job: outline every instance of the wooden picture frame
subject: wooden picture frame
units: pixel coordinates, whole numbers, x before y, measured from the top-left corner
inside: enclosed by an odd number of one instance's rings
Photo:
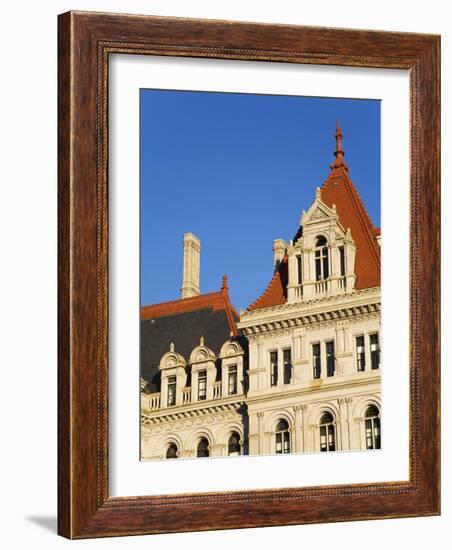
[[[58,533],[69,538],[78,538],[251,527],[433,515],[440,514],[440,424],[439,419],[440,371],[440,216],[440,37],[431,35],[185,19],[82,12],[70,12],[59,16],[58,191],[59,224],[58,265],[59,314],[58,319],[58,456]],[[108,104],[107,100],[109,55],[115,53],[197,57],[381,68],[409,69],[411,121],[410,142],[410,452],[408,481],[313,487],[138,497],[109,497],[108,485]]]

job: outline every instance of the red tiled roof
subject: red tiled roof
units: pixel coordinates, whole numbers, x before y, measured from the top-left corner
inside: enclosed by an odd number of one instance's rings
[[[194,297],[181,299],[141,307],[140,312],[140,319],[143,320],[155,319],[161,317],[165,317],[202,309],[210,309],[213,311],[224,310],[226,314],[231,330],[236,337],[237,333],[236,321],[240,318],[230,302],[226,276],[223,279],[223,285],[221,291],[203,294]]]
[[[380,232],[379,228],[374,227],[359,195],[349,176],[346,166],[334,167],[321,189],[321,200],[330,208],[335,204],[340,223],[345,229],[350,228],[352,237],[357,248],[355,264],[356,281],[355,288],[360,289],[375,287],[380,285],[380,247],[376,239]]]
[[[339,221],[346,231],[349,227],[357,249],[355,263],[356,280],[355,289],[361,289],[375,287],[380,285],[380,247],[376,239],[380,234],[380,229],[374,226],[355,187],[348,174],[348,167],[343,159],[344,153],[342,149],[342,134],[338,124],[335,137],[337,145],[335,154],[336,158],[331,167],[331,171],[321,188],[321,201],[331,208],[335,205]],[[247,310],[252,310],[284,304],[287,296],[287,257],[285,257],[279,268],[275,273],[266,290]],[[302,228],[300,227],[296,234],[295,241],[302,235]]]
[[[286,255],[281,262],[278,268],[275,272],[269,284],[263,294],[252,304],[248,308],[248,310],[262,309],[263,308],[284,304],[286,302],[287,294],[288,272],[288,260]]]

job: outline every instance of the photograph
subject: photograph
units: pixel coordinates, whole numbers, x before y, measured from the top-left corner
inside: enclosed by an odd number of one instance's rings
[[[380,100],[153,89],[140,89],[140,307],[136,321],[140,323],[141,461],[327,452],[376,451],[382,448],[382,418],[381,381],[382,372],[380,247],[381,243],[381,104]]]

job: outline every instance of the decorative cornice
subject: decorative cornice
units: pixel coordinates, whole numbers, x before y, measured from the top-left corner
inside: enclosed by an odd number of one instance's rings
[[[379,285],[378,287],[374,287],[357,290],[350,294],[344,294],[328,296],[323,296],[299,302],[289,303],[285,302],[285,303],[269,307],[252,310],[244,311],[238,324],[239,328],[244,323],[260,317],[266,314],[274,312],[277,313],[302,308],[307,310],[312,307],[321,306],[329,307],[331,303],[334,308],[334,303],[348,301],[355,299],[365,298],[368,296],[380,296],[381,288]]]
[[[378,369],[374,371],[365,371],[351,375],[334,376],[329,378],[316,380],[320,384],[314,388],[311,383],[302,386],[292,385],[281,386],[282,390],[274,392],[274,388],[252,393],[247,395],[246,402],[248,406],[253,405],[267,404],[271,401],[275,406],[283,401],[286,405],[290,403],[290,399],[307,400],[306,404],[310,404],[309,400],[313,395],[317,399],[323,399],[323,395],[329,395],[333,392],[339,392],[353,388],[358,389],[359,387],[364,388],[366,392],[373,393],[379,393],[379,387],[381,380],[381,376]]]
[[[227,419],[228,413],[236,413],[244,404],[244,400],[239,402],[227,403],[211,405],[200,408],[196,408],[186,409],[182,411],[176,410],[161,409],[154,411],[142,411],[141,418],[141,423],[144,425],[164,424],[173,423],[180,421],[187,421],[191,422],[201,417],[204,421],[210,418],[214,421],[222,421]],[[219,420],[214,416],[219,414],[224,416]],[[188,424],[183,427],[190,427]]]
[[[272,332],[277,332],[282,334],[290,332],[293,327],[299,328],[304,327],[308,330],[318,326],[336,325],[339,320],[342,324],[345,320],[352,322],[359,319],[368,318],[379,317],[381,309],[381,303],[373,303],[361,304],[357,306],[347,307],[340,307],[336,310],[311,313],[306,313],[287,319],[280,319],[272,321],[263,320],[252,325],[242,326],[241,329],[247,337],[259,336],[265,333]]]

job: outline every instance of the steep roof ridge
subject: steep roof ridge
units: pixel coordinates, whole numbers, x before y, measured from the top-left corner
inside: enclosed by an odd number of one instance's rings
[[[234,336],[237,336],[238,332],[236,324],[236,320],[238,320],[239,316],[233,306],[230,300],[229,294],[228,279],[224,274],[221,289],[219,293],[219,300],[217,300],[213,310],[222,309],[225,311],[228,321],[229,325]],[[217,305],[219,301],[221,301],[221,305]]]
[[[282,266],[287,264],[288,258],[286,254],[275,272],[272,278],[264,291],[247,309],[250,311],[263,308],[267,306],[266,300],[270,298],[273,291],[278,291],[277,285],[279,285],[283,291],[278,299],[275,295],[274,301],[270,305],[279,305],[285,303],[284,290],[285,286],[281,278],[281,272]]]
[[[333,169],[323,184],[321,189],[323,190],[328,183],[334,178],[338,177],[337,172],[340,172],[340,176],[345,180],[346,188],[354,207],[357,218],[362,228],[367,241],[369,243],[371,252],[379,270],[380,268],[380,257],[378,245],[375,238],[374,230],[375,226],[373,224],[365,206],[360,196],[347,171],[342,167]]]
[[[359,204],[357,209],[359,216],[360,221],[362,221],[366,236],[371,246],[372,253],[373,253],[378,266],[380,268],[381,261],[380,256],[380,249],[376,241],[375,236],[373,230],[375,228],[360,195],[357,190],[348,174],[346,174],[347,180],[349,184],[349,190],[351,193],[353,200]]]

